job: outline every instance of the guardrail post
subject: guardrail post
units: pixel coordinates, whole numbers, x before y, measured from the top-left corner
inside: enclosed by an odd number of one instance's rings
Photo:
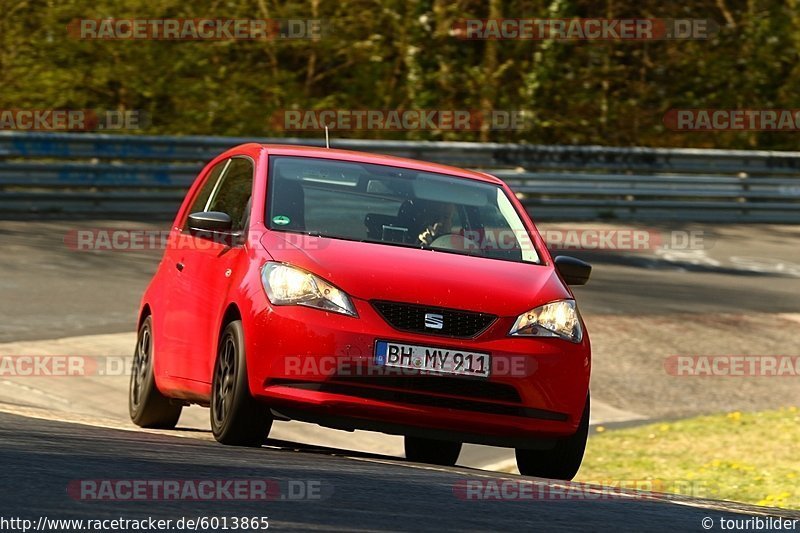
[[[739,199],[739,202],[745,204],[745,206],[740,212],[744,219],[748,217],[750,211],[746,207],[748,203],[749,199],[750,186],[749,179],[749,174],[746,172],[740,172],[738,176],[741,185],[742,195]]]

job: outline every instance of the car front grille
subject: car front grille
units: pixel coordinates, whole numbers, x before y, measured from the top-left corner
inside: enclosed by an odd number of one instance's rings
[[[495,315],[413,304],[383,301],[373,301],[372,305],[388,324],[398,330],[402,331],[458,338],[474,338],[483,332],[497,319]],[[433,328],[426,325],[426,315],[441,315],[441,328]]]

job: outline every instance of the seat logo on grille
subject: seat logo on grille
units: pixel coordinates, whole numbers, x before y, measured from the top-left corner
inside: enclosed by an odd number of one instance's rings
[[[425,319],[425,327],[431,329],[436,329],[440,330],[443,329],[444,322],[443,319],[443,315],[439,314],[431,313],[426,313],[424,317]]]

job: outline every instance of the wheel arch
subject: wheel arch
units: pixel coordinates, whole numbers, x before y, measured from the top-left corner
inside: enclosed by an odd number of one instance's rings
[[[226,306],[219,323],[218,337],[217,344],[222,339],[222,335],[227,325],[232,322],[238,320],[242,322],[243,342],[248,378],[251,394],[255,396],[259,390],[259,381],[253,371],[254,366],[251,362],[251,358],[255,357],[260,351],[255,343],[258,335],[247,334],[253,328],[258,328],[259,326],[254,320],[247,307],[242,307],[242,305],[247,306],[248,302],[240,302],[232,301]]]
[[[217,338],[220,339],[225,328],[229,323],[238,320],[242,320],[242,315],[237,303],[235,302],[229,303],[224,312],[221,319]]]
[[[144,321],[147,317],[152,315],[152,311],[149,303],[145,303],[142,307],[139,314],[137,325],[137,331],[142,325]]]

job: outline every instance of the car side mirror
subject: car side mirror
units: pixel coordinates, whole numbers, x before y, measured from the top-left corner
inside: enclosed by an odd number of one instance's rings
[[[569,256],[557,256],[554,260],[555,266],[561,276],[567,284],[573,286],[584,285],[588,282],[592,269],[591,265],[579,259]]]
[[[190,230],[204,232],[230,232],[232,228],[232,220],[230,216],[223,212],[210,211],[206,212],[199,212],[193,213],[188,216],[188,226]]]

